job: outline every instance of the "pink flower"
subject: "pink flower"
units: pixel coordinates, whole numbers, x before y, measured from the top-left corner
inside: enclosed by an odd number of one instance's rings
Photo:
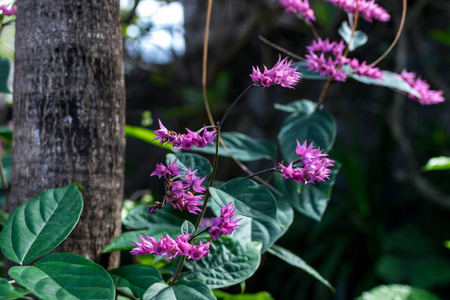
[[[339,43],[329,41],[328,38],[324,40],[319,38],[313,41],[310,45],[306,47],[308,53],[305,55],[306,59],[306,66],[308,66],[308,70],[316,72],[323,76],[327,75],[329,77],[337,81],[345,81],[347,77],[344,71],[340,70],[341,67],[349,61],[343,54],[344,49],[347,47],[342,39]]]
[[[417,74],[413,72],[408,72],[404,69],[399,76],[405,80],[408,84],[420,94],[420,98],[413,94],[408,94],[408,97],[419,102],[420,104],[425,105],[437,104],[438,103],[446,101],[443,96],[443,91],[437,90],[430,90],[430,87],[428,83],[417,76]]]
[[[279,164],[282,173],[285,179],[291,179],[297,182],[301,182],[305,184],[310,183],[315,183],[315,181],[325,181],[331,173],[331,170],[327,167],[333,166],[334,161],[328,158],[328,155],[321,152],[324,150],[314,149],[312,141],[308,147],[306,140],[302,145],[297,141],[296,153],[300,157],[297,161],[289,163],[288,168],[281,164]],[[301,162],[302,166],[300,167],[293,168],[293,165]]]
[[[129,254],[143,256],[147,254],[163,255],[167,255],[171,258],[175,258],[179,255],[183,255],[189,258],[193,259],[198,260],[207,255],[208,255],[210,243],[208,242],[204,244],[200,241],[199,246],[190,245],[189,240],[190,234],[182,235],[178,236],[175,241],[167,234],[163,237],[162,237],[158,243],[153,237],[150,237],[144,234],[145,238],[138,236],[140,242],[131,241],[136,247],[131,250]]]
[[[159,177],[165,176],[165,189],[166,191],[163,202],[157,202],[151,207],[149,207],[149,213],[151,214],[155,213],[157,209],[162,209],[165,203],[170,205],[179,210],[186,210],[191,213],[196,214],[202,210],[198,207],[202,205],[201,199],[205,196],[202,193],[206,191],[202,184],[206,177],[201,178],[194,175],[199,171],[197,170],[191,170],[190,166],[183,177],[179,172],[182,167],[177,165],[177,158],[173,162],[169,163],[167,167],[158,163],[155,171],[151,173],[151,176],[155,175]]]
[[[315,20],[314,12],[310,7],[308,0],[279,0],[279,2],[280,6],[284,7],[286,13],[290,13],[297,14],[298,16],[306,21],[313,20]]]
[[[370,65],[366,65],[366,62],[364,61],[360,64],[358,60],[354,58],[349,62],[349,66],[355,71],[357,75],[362,76],[364,76],[376,79],[382,79],[383,73],[382,71],[381,71],[377,68]]]
[[[374,0],[368,0],[370,1],[362,0],[358,0],[358,14],[363,17],[366,21],[370,22],[374,19],[383,22],[389,21],[390,17],[389,13],[383,8],[376,4]],[[349,14],[353,15],[356,9],[356,0],[325,0],[330,2],[334,5],[341,8]]]
[[[12,4],[8,4],[4,5],[0,5],[0,15],[8,16],[15,15],[16,15],[17,10],[17,6],[15,4],[11,9],[7,8]]]
[[[152,140],[160,140],[161,145],[165,143],[173,145],[176,148],[180,148],[184,150],[191,150],[195,146],[203,148],[209,143],[213,144],[214,139],[217,134],[216,130],[208,131],[206,127],[198,131],[204,130],[203,136],[200,136],[199,132],[195,132],[187,129],[187,134],[180,134],[173,131],[169,131],[162,123],[158,118],[160,129],[154,131],[157,136]]]
[[[235,208],[232,208],[233,204],[231,201],[228,205],[224,206],[221,210],[221,216],[214,219],[213,221],[213,225],[210,229],[209,233],[212,238],[215,239],[219,238],[222,234],[228,235],[235,231],[239,225],[236,224],[242,219],[231,220],[235,214]]]
[[[250,75],[253,82],[257,85],[265,87],[269,87],[273,85],[280,85],[283,87],[292,88],[300,81],[301,77],[301,73],[296,71],[298,67],[292,68],[291,69],[292,61],[287,61],[287,57],[282,60],[280,56],[278,61],[271,70],[264,66],[264,72],[260,71],[259,67],[252,67],[253,71]]]

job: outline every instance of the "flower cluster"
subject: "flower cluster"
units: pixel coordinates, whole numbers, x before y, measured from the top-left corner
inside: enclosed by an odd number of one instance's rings
[[[380,80],[383,76],[383,72],[381,71],[377,68],[370,65],[367,65],[365,61],[364,60],[361,64],[356,58],[351,59],[353,60],[349,60],[348,65],[354,70],[356,74],[360,76],[364,76]]]
[[[235,208],[232,209],[232,203],[227,204],[229,205],[224,206],[221,210],[221,216],[214,219],[209,233],[212,238],[215,239],[219,238],[222,234],[227,235],[231,234],[232,232],[236,230],[239,225],[236,223],[242,219],[231,220],[233,219]]]
[[[158,241],[154,238],[143,234],[145,238],[138,236],[140,243],[138,242],[131,241],[136,247],[129,252],[133,255],[143,256],[147,254],[164,255],[174,258],[179,255],[183,255],[190,259],[199,260],[203,257],[207,256],[209,252],[210,242],[203,244],[201,240],[198,246],[193,245],[189,243],[190,234],[180,235],[174,240],[167,234]]]
[[[195,174],[198,170],[191,171],[189,167],[185,175],[181,175],[178,170],[183,167],[177,166],[177,159],[175,159],[173,163],[169,163],[167,167],[162,164],[157,164],[155,171],[149,176],[158,176],[160,179],[163,175],[166,179],[165,186],[165,195],[163,203],[155,202],[154,206],[149,209],[150,214],[155,213],[156,209],[161,209],[164,205],[164,203],[171,205],[176,209],[183,210],[185,209],[191,213],[196,214],[201,210],[198,206],[203,204],[200,200],[205,196],[202,193],[207,190],[201,185],[205,178],[196,177]]]
[[[279,4],[284,8],[286,13],[290,13],[297,14],[298,16],[306,21],[311,20],[315,20],[314,12],[310,7],[308,0],[279,0]]]
[[[335,42],[331,42],[327,39],[323,40],[319,37],[318,40],[314,40],[311,45],[307,46],[306,48],[308,52],[305,56],[306,58],[306,66],[308,66],[308,70],[316,72],[323,76],[326,75],[334,80],[344,82],[347,78],[346,73],[341,69],[344,65],[348,65],[358,76],[365,76],[376,79],[381,79],[383,74],[378,68],[367,65],[365,61],[361,63],[355,58],[351,59],[346,58],[343,54],[346,46],[342,39],[339,43]]]
[[[380,21],[385,22],[390,19],[390,15],[386,10],[375,3],[375,0],[365,1],[367,0],[358,0],[358,14],[362,16],[366,21],[371,22],[375,19]],[[325,0],[330,2],[334,5],[341,8],[349,14],[353,15],[356,9],[357,5],[355,0]]]
[[[296,182],[309,183],[314,183],[314,181],[324,181],[329,178],[331,171],[328,167],[333,166],[334,161],[328,158],[328,155],[322,153],[323,150],[313,148],[313,143],[312,141],[308,147],[306,140],[302,145],[297,141],[296,153],[299,155],[299,160],[292,162],[286,167],[279,163],[283,175],[285,179],[291,179]],[[297,162],[301,162],[303,166],[301,167],[293,167]]]
[[[282,61],[280,56],[278,61],[273,68],[269,69],[264,65],[264,72],[260,71],[259,67],[253,67],[253,71],[250,75],[254,83],[261,86],[265,87],[269,87],[273,85],[280,85],[283,87],[292,88],[300,81],[301,77],[301,73],[297,72],[298,67],[292,68],[292,60],[288,61],[286,56]]]
[[[344,71],[339,69],[349,61],[343,54],[346,46],[343,40],[338,43],[329,41],[328,38],[324,40],[318,37],[318,41],[314,40],[311,45],[306,47],[308,54],[305,55],[306,59],[306,66],[308,66],[308,70],[316,72],[323,76],[326,75],[335,80],[344,82],[347,77]]]
[[[421,97],[418,97],[413,94],[408,94],[408,97],[419,102],[420,104],[425,105],[435,104],[438,103],[446,101],[443,96],[443,92],[439,90],[438,91],[430,90],[430,87],[428,83],[417,76],[417,74],[413,72],[408,72],[405,70],[403,70],[400,76],[414,89],[419,93]]]
[[[9,9],[10,4],[5,4],[7,5],[0,5],[0,15],[8,16],[15,15],[16,15],[17,8],[16,5],[13,5],[13,7]]]
[[[191,150],[194,145],[200,148],[204,147],[209,143],[213,144],[214,139],[217,134],[216,130],[208,131],[205,125],[203,129],[199,130],[204,132],[201,136],[199,132],[194,132],[188,129],[186,129],[188,133],[186,134],[180,134],[173,131],[169,131],[162,123],[158,118],[158,120],[161,129],[155,130],[156,136],[153,140],[160,140],[161,145],[165,143],[171,144],[176,148],[180,148],[184,150]]]

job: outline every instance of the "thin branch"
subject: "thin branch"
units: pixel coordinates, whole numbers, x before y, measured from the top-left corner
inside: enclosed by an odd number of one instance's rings
[[[268,40],[261,35],[258,36],[258,37],[261,41],[285,54],[291,57],[301,61],[305,61],[306,59],[292,52],[291,52],[284,48]]]
[[[401,35],[402,31],[403,30],[406,17],[407,5],[407,0],[403,0],[402,18],[401,19],[400,25],[395,38],[394,40],[388,49],[384,52],[382,56],[381,56],[376,60],[372,63],[369,65],[374,66],[384,59],[391,51],[397,43]]]
[[[136,15],[136,11],[138,4],[139,6],[140,0],[135,0],[133,7],[130,11],[126,18],[123,21],[124,24],[129,25],[133,20],[133,19]]]
[[[202,74],[202,87],[204,103],[207,114],[210,124],[214,126],[215,124],[211,111],[207,97],[206,80],[207,82],[207,61],[208,51],[209,33],[213,0],[208,0],[207,15],[206,17],[205,32],[203,50]]]

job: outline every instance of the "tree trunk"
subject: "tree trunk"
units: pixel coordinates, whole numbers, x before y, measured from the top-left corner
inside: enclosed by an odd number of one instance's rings
[[[118,257],[102,257],[100,250],[120,234],[121,228],[120,212],[123,194],[125,136],[124,132],[125,118],[125,103],[121,25],[119,0],[20,0],[17,5],[13,118],[14,123],[12,185],[9,206],[10,213],[19,205],[45,190],[79,182],[86,189],[82,191],[84,205],[81,220],[66,241],[56,251],[77,253],[106,267],[117,267],[119,262]]]

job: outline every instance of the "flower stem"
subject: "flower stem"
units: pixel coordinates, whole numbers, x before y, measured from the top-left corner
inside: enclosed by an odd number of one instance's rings
[[[219,156],[218,154],[219,150],[220,130],[221,129],[219,125],[217,127],[217,134],[216,151],[214,161],[213,168],[209,184],[209,186],[212,186],[217,172],[218,160]],[[198,229],[206,211],[208,202],[211,195],[210,196],[209,188],[206,193],[204,202],[200,213],[196,221],[195,228],[193,236],[195,237],[197,234]],[[172,286],[175,284],[179,277],[183,266],[186,259],[186,256],[182,256],[182,258],[179,263],[176,270],[175,270],[173,279],[169,285]]]
[[[271,168],[259,171],[255,173],[251,174],[247,176],[246,177],[246,178],[250,178],[254,176],[269,172],[276,171],[280,168],[278,167],[275,167]]]
[[[228,116],[236,105],[240,100],[249,90],[258,85],[252,84],[243,91],[230,106],[222,118],[218,126],[220,128],[222,127]]]

